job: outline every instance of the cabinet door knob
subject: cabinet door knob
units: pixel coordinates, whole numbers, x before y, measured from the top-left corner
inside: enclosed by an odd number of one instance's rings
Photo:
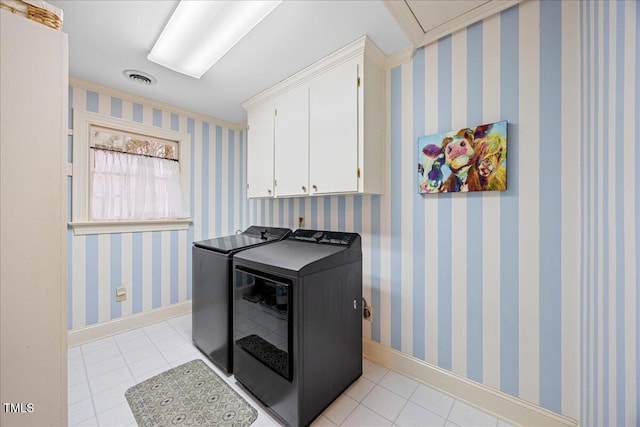
[[[303,192],[306,192],[307,191],[306,186],[302,185],[304,186],[301,187]]]
[[[267,189],[268,194],[271,194],[272,192],[272,190],[271,189]]]
[[[319,190],[318,189],[317,185],[313,184],[315,185],[312,185],[313,190],[315,191]]]

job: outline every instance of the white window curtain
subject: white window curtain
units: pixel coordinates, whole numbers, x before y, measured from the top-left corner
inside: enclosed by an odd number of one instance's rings
[[[100,221],[128,220],[167,219],[184,218],[181,195],[179,162],[165,159],[97,149],[91,149],[93,164],[92,172],[91,215],[93,220]]]

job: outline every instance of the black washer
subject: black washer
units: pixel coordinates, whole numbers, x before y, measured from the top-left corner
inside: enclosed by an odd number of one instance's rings
[[[232,271],[232,261],[234,254],[246,249],[279,241],[290,234],[291,229],[267,227],[252,226],[239,234],[205,240],[193,243],[192,254],[192,340],[199,350],[227,373],[233,373],[233,352],[232,329],[233,322],[232,297],[233,278]]]

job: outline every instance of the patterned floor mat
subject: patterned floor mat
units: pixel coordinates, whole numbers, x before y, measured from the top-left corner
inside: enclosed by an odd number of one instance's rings
[[[257,419],[257,411],[201,360],[197,359],[166,371],[128,389],[125,394],[138,425],[143,427],[170,426],[223,426],[248,427]]]

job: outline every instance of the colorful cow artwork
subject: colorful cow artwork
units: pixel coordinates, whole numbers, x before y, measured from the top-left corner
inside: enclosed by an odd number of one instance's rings
[[[486,191],[504,191],[507,187],[506,159],[507,149],[507,121],[503,121],[494,123],[481,125],[471,128],[464,128],[459,130],[420,137],[418,141],[418,189],[419,193],[436,193]]]

